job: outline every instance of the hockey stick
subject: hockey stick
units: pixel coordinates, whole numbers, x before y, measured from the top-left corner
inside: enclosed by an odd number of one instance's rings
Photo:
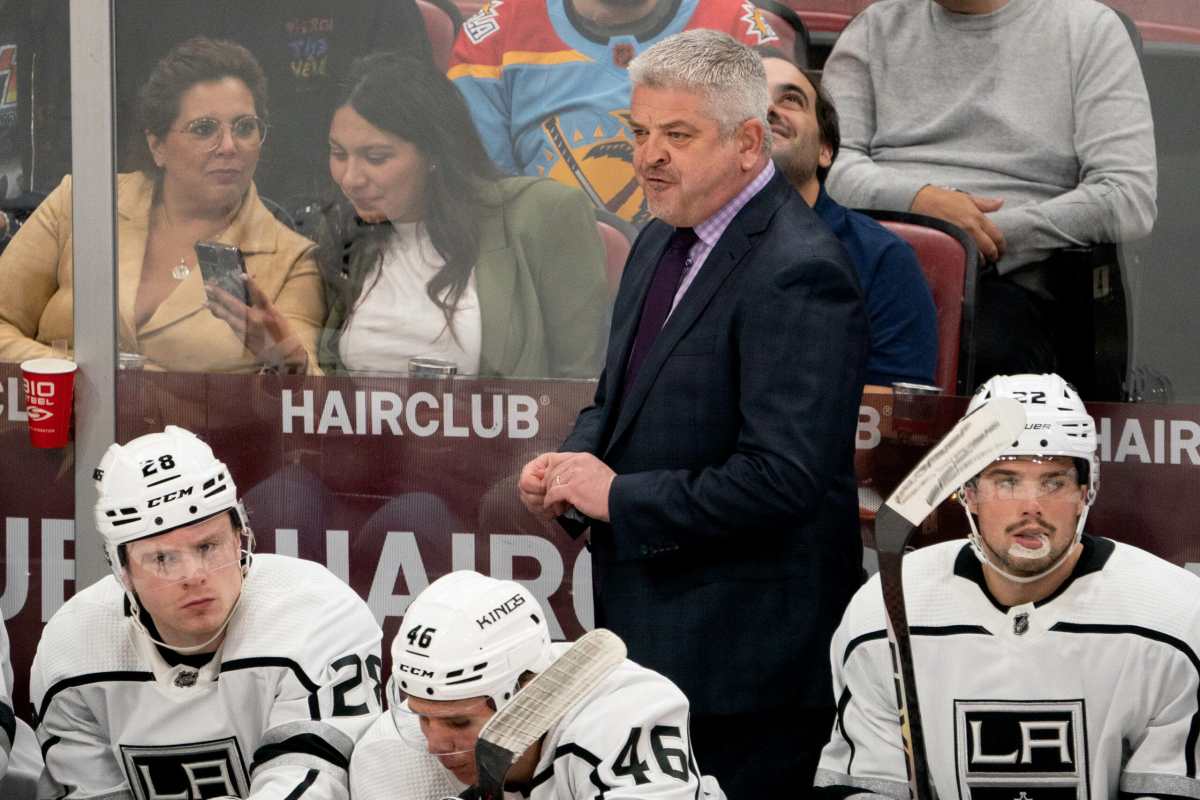
[[[913,800],[932,800],[912,655],[911,640],[907,622],[902,580],[902,556],[913,531],[956,487],[980,472],[1019,436],[1026,422],[1022,403],[1008,397],[991,401],[963,419],[921,460],[883,504],[876,517],[875,537],[893,668],[910,789]]]
[[[606,629],[595,629],[579,639],[546,669],[522,688],[511,702],[494,715],[481,730],[475,748],[477,773],[476,796],[482,800],[499,800],[503,795],[504,780],[512,764],[589,692],[593,689],[625,659],[626,649],[620,638]]]

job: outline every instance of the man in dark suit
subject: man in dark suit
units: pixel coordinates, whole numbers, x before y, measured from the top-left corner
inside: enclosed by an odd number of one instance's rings
[[[853,452],[867,346],[866,320],[855,272],[841,246],[770,161],[769,98],[763,65],[755,53],[723,34],[696,29],[662,41],[630,63],[635,167],[654,216],[632,248],[615,304],[608,354],[592,405],[583,411],[560,453],[542,454],[524,467],[518,485],[525,506],[545,518],[560,516],[574,536],[590,524],[597,623],[625,638],[631,657],[675,680],[692,701],[692,739],[699,767],[719,778],[730,798],[769,797],[807,785],[834,716],[827,643],[862,575]],[[663,768],[661,742],[632,743],[628,763],[613,764],[613,774],[635,782],[638,770]]]

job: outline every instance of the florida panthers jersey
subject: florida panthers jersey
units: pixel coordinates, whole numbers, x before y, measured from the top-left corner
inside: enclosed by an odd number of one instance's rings
[[[941,800],[1069,800],[1159,797],[1200,797],[1197,762],[1200,733],[1200,578],[1139,549],[1105,539],[1085,537],[1083,554],[1067,583],[1042,602],[1003,609],[984,590],[982,567],[968,547],[956,541],[917,550],[904,558],[905,595],[931,781]],[[839,713],[816,778],[817,786],[846,787],[893,798],[909,798],[892,667],[878,577],[857,592],[834,638],[830,651]]]
[[[46,762],[42,790],[43,797],[136,800],[194,800],[228,796],[258,800],[343,800],[348,797],[348,767],[353,745],[380,710],[380,630],[364,602],[332,573],[314,562],[276,555],[256,555],[219,651],[203,668],[167,664],[157,648],[126,616],[123,589],[111,576],[73,596],[45,627],[32,667],[31,692]]]
[[[688,703],[682,692],[664,676],[626,660],[547,733],[526,800],[566,800],[598,797],[649,798],[656,800],[725,800],[714,778],[700,775],[691,753],[688,724]],[[465,787],[434,758],[402,741],[389,714],[384,714],[373,724],[356,749],[350,770],[353,800],[435,800],[460,793]],[[555,644],[556,657],[570,645]],[[507,794],[513,800],[523,795]]]
[[[724,31],[752,46],[779,42],[778,37],[751,0],[673,0],[672,10],[655,29],[638,36],[620,35],[601,39],[585,31],[566,0],[490,0],[464,24],[454,49],[449,74],[466,99],[477,127],[494,162],[506,173],[549,177],[582,190],[598,205],[638,224],[650,218],[632,166],[633,144],[628,122],[631,88],[626,68],[631,58],[664,38],[687,29],[707,28]]]

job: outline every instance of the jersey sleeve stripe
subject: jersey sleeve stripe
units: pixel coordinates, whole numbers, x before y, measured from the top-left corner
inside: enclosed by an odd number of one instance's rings
[[[504,69],[515,66],[543,66],[582,62],[591,63],[593,59],[575,50],[562,50],[549,52],[525,51],[510,51],[504,53],[500,65],[463,63],[456,65],[449,70],[448,77],[453,80],[463,77],[469,77],[485,79],[499,79]]]
[[[342,770],[349,770],[350,759],[323,738],[314,734],[302,734],[297,736],[293,736],[283,741],[261,746],[255,751],[251,769],[252,774],[259,769],[263,768],[271,761],[295,755],[318,759]]]
[[[37,720],[40,721],[44,716],[52,700],[58,693],[67,689],[94,683],[115,682],[146,682],[153,681],[155,676],[150,672],[134,671],[114,671],[108,672],[90,673],[76,676],[59,681],[51,686],[45,694],[37,711]]]
[[[1200,661],[1194,651],[1186,642],[1163,632],[1141,626],[1059,622],[1050,628],[1051,632],[1116,635],[1135,635],[1155,641],[1174,648],[1184,655],[1188,660],[1196,674],[1197,680],[1197,708],[1192,717],[1185,746],[1186,776],[1192,779],[1197,778],[1197,744],[1200,739]]]
[[[16,724],[16,719],[12,708],[6,703],[0,701],[0,729],[6,737],[6,739],[0,739],[0,749],[7,753],[11,750],[12,745],[15,740]]]
[[[310,770],[305,777],[283,800],[298,800],[316,780],[319,775],[318,770]]]
[[[1145,797],[1162,798],[1186,798],[1193,800],[1200,798],[1200,781],[1171,775],[1126,772],[1121,775],[1119,782],[1120,797],[1141,798]]]
[[[847,790],[845,794],[837,794],[831,795],[847,797],[867,792],[873,795],[901,800],[909,800],[910,794],[908,784],[885,780],[849,776],[826,769],[818,769],[813,783],[816,787],[836,792]]]
[[[354,739],[335,726],[320,722],[296,721],[275,726],[264,733],[260,742],[260,747],[285,743],[290,739],[308,735],[316,736],[321,739],[329,746],[339,751],[346,761],[350,759],[354,746]]]

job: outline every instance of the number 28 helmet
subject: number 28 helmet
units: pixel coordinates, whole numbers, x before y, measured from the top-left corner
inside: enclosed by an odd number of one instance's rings
[[[542,607],[528,590],[516,582],[489,577],[463,569],[444,576],[433,582],[412,602],[391,645],[393,688],[410,697],[438,701],[488,697],[498,710],[513,698],[523,672],[542,672],[552,661],[549,632]]]
[[[97,528],[104,538],[106,553],[115,570],[118,564],[118,550],[121,545],[195,523],[227,510],[235,511],[244,530],[245,518],[237,498],[237,489],[225,464],[216,459],[210,447],[191,432],[176,426],[167,426],[162,432],[140,436],[123,445],[115,444],[109,447],[93,475],[99,494],[93,513]]]

